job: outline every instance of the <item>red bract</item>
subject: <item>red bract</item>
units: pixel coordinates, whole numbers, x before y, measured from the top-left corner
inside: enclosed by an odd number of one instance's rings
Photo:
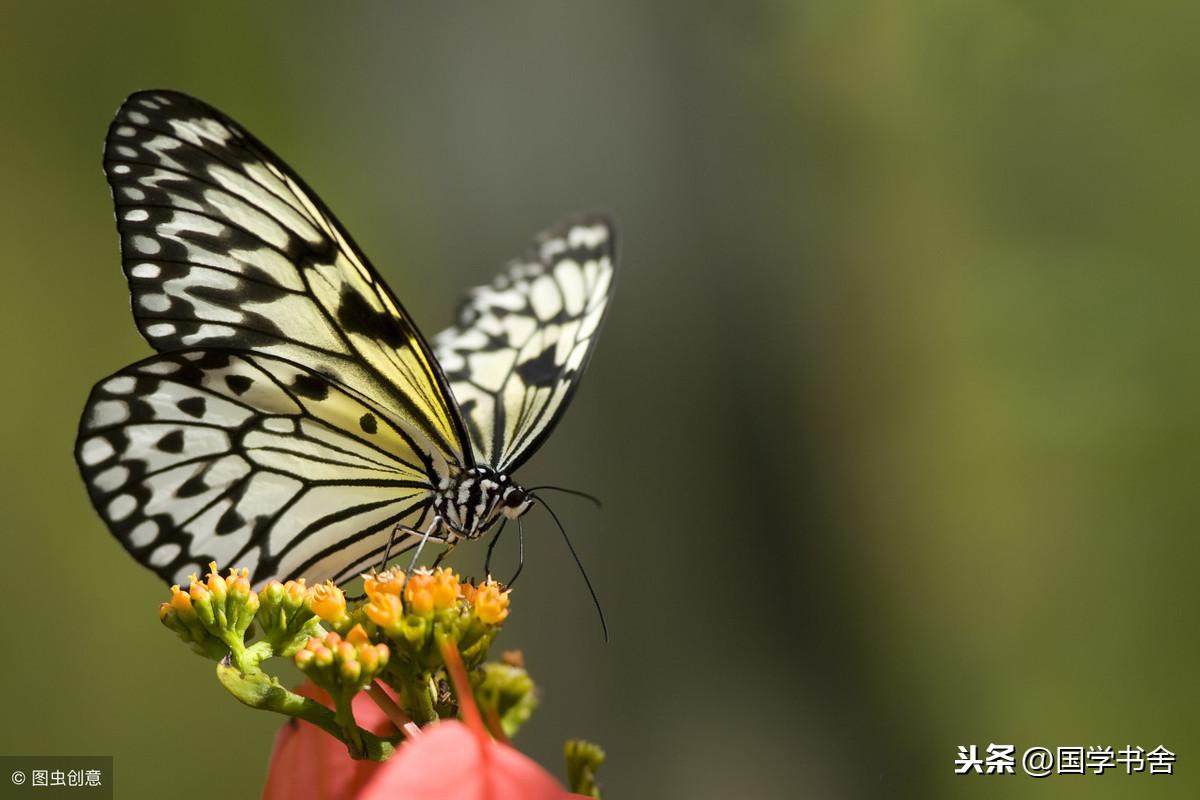
[[[409,798],[452,800],[561,800],[571,796],[542,767],[513,748],[492,739],[485,734],[475,734],[464,724],[451,720],[433,724],[423,729],[419,737],[404,744],[371,779],[356,800],[401,800]]]
[[[307,722],[292,720],[278,732],[272,756],[263,800],[403,800],[410,797],[422,800],[534,800],[580,797],[566,792],[542,767],[510,746],[495,741],[483,732],[475,733],[458,721],[445,721],[423,728],[419,737],[402,745],[391,759],[383,763],[351,759],[344,743]],[[395,730],[382,711],[364,692],[352,701],[357,724],[379,735],[394,735]],[[332,705],[327,693],[308,682],[295,691],[327,705]]]
[[[352,759],[348,754],[345,744],[312,724],[293,719],[278,732],[273,750],[267,782],[263,796],[264,800],[341,800],[355,798],[373,775],[385,767],[384,763]],[[395,730],[379,707],[363,692],[353,699],[354,714],[359,726],[381,735],[394,735]],[[296,692],[331,707],[332,702],[327,693],[310,683],[304,683]]]

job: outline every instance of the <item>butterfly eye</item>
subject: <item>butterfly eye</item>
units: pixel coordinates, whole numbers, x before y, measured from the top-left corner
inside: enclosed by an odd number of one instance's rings
[[[505,505],[510,508],[516,508],[524,504],[527,499],[526,495],[523,491],[516,489],[511,489],[506,492],[504,499]]]

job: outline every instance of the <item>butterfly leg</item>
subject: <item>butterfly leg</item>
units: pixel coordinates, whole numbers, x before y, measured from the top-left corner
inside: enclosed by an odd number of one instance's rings
[[[438,568],[442,562],[456,547],[459,540],[460,539],[455,538],[447,540],[445,549],[438,555],[433,564],[434,569]]]
[[[391,528],[389,535],[389,539],[377,571],[381,572],[385,570],[390,559],[391,551],[396,539],[396,533],[403,527],[399,522]]]
[[[518,516],[518,566],[516,571],[513,576],[506,585],[506,589],[512,587],[523,568],[524,552],[523,525],[521,520]]]
[[[426,530],[421,534],[422,538],[414,553],[405,576],[404,586],[406,587],[409,578],[415,568],[422,551],[430,536],[440,527],[445,523],[440,516],[435,516]]]
[[[500,526],[489,545],[486,553],[484,569],[485,577],[489,579],[491,578],[490,564],[493,552],[500,538],[506,524],[508,518],[503,518]]]

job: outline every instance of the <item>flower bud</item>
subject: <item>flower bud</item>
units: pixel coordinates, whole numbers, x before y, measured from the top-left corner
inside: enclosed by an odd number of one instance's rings
[[[475,685],[474,694],[485,714],[494,713],[506,735],[511,737],[530,716],[538,703],[537,693],[533,681],[523,668],[503,663],[489,662],[482,665],[481,671],[476,671],[474,675],[482,675],[482,679],[473,681]]]
[[[256,618],[263,631],[263,638],[269,644],[274,655],[286,657],[294,655],[303,645],[308,637],[320,632],[319,619],[308,605],[309,592],[303,580],[281,583],[273,579],[262,588]]]
[[[293,657],[295,665],[317,684],[336,697],[347,698],[370,683],[387,663],[388,650],[385,646],[372,643],[361,625],[355,625],[344,639],[336,632],[329,632],[323,638],[311,637]]]
[[[225,580],[219,575],[216,562],[214,561],[209,563],[210,571],[207,576],[207,587],[213,595],[214,603],[219,604],[223,604],[226,597],[228,588]]]

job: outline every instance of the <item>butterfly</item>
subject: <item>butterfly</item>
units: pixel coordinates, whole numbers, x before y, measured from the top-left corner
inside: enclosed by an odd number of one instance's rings
[[[329,209],[294,171],[249,132],[221,112],[183,93],[158,90],[135,93],[119,109],[106,137],[104,168],[114,199],[122,259],[138,330],[157,353],[96,383],[82,413],[75,454],[92,503],[125,550],[168,582],[180,582],[211,562],[249,568],[254,585],[293,578],[344,582],[401,550],[432,539],[448,545],[479,538],[501,521],[521,518],[539,499],[512,477],[552,431],[578,386],[609,304],[616,261],[614,227],[601,215],[580,216],[542,234],[491,283],[468,291],[453,325],[427,340]]]

